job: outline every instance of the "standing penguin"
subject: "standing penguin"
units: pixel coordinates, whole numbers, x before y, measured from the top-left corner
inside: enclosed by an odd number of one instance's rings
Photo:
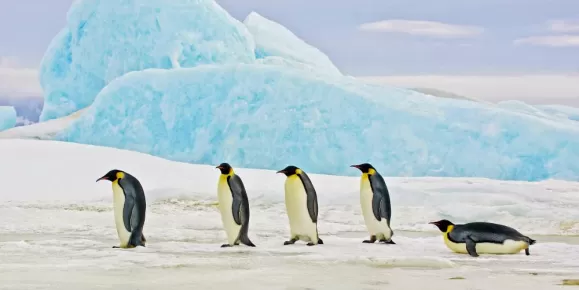
[[[120,246],[113,246],[113,248],[133,248],[137,246],[145,246],[146,240],[142,232],[145,220],[146,208],[146,201],[143,188],[138,180],[131,175],[123,171],[114,169],[110,171],[96,181],[107,180],[112,181],[114,212],[115,222],[119,240],[120,240]]]
[[[366,226],[370,234],[370,239],[362,241],[365,243],[374,243],[378,238],[380,242],[387,244],[395,244],[392,239],[393,232],[390,227],[391,217],[391,206],[389,192],[383,178],[371,164],[365,163],[351,166],[359,169],[362,173],[360,185],[360,199],[362,211]]]
[[[308,176],[304,171],[294,166],[288,166],[276,173],[284,173],[287,177],[285,184],[285,200],[287,213],[290,224],[290,240],[284,242],[284,245],[290,245],[299,240],[306,241],[308,246],[313,246],[317,244],[323,244],[323,241],[319,238],[317,229],[318,207],[317,195],[313,185]]]
[[[442,220],[429,223],[438,227],[443,234],[444,244],[451,250],[457,253],[468,254],[473,257],[477,257],[481,254],[515,254],[524,249],[526,255],[530,255],[529,246],[534,244],[536,241],[522,234],[513,228],[503,225],[485,222],[476,222],[456,225],[448,220]]]
[[[240,242],[251,247],[255,247],[248,236],[248,232],[250,213],[248,198],[244,185],[240,177],[234,173],[233,168],[227,163],[223,163],[216,167],[221,173],[218,183],[218,195],[219,207],[221,214],[222,222],[228,238],[228,244],[224,244],[220,247],[230,247],[235,245],[239,245]]]

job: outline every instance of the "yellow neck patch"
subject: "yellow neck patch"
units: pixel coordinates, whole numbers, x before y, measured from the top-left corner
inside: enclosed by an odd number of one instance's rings
[[[121,179],[124,178],[125,174],[122,172],[117,172],[116,175],[117,179]]]
[[[368,174],[371,175],[375,174],[377,172],[373,169],[371,167],[368,171]]]
[[[295,170],[295,174],[301,174],[303,171],[302,170],[298,168],[298,169]]]
[[[447,228],[446,233],[450,233],[454,228],[454,225],[449,225]]]

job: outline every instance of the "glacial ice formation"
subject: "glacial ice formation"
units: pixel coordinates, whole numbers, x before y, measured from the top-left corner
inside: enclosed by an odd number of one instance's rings
[[[202,64],[248,63],[255,62],[255,46],[253,39],[244,25],[236,20],[212,0],[173,0],[169,2],[162,0],[82,0],[74,2],[67,15],[67,25],[56,35],[46,52],[41,65],[40,79],[45,95],[45,106],[40,118],[43,121],[68,115],[91,104],[99,91],[114,79],[130,71],[137,71],[149,68],[165,68],[192,67]]]
[[[549,113],[555,116],[559,116],[570,120],[579,122],[579,108],[562,105],[538,105],[537,107],[544,111],[544,112]]]
[[[386,176],[472,176],[533,181],[550,178],[579,180],[579,126],[573,125],[475,102],[438,98],[406,90],[366,84],[351,77],[327,78],[301,70],[261,64],[228,64],[166,70],[152,69],[129,73],[115,80],[102,90],[91,107],[59,136],[59,140],[129,149],[184,162],[214,164],[226,161],[239,167],[279,169],[293,163],[311,173],[358,175],[347,165],[370,161]]]
[[[305,64],[302,68],[314,67],[318,71],[335,75],[342,75],[338,69],[327,56],[318,49],[308,44],[289,30],[283,26],[262,16],[255,12],[251,12],[246,18],[244,22],[255,40],[256,46],[256,58],[261,59],[273,56],[278,58],[271,60],[278,65],[280,60],[288,60],[293,62],[285,63],[292,65],[296,62]]]
[[[1,131],[12,128],[16,125],[17,117],[17,116],[16,112],[14,108],[10,106],[0,106],[0,131]]]
[[[209,164],[229,162],[238,167],[279,169],[289,164],[297,165],[312,173],[359,175],[347,165],[370,161],[386,176],[474,176],[500,179],[537,180],[552,178],[579,180],[579,127],[576,122],[538,108],[514,102],[498,105],[436,97],[384,85],[369,84],[350,76],[343,76],[326,55],[302,40],[284,27],[253,12],[242,23],[236,20],[212,0],[175,0],[170,2],[159,0],[81,0],[74,3],[68,14],[67,26],[54,38],[43,59],[40,76],[46,102],[40,121],[58,118],[87,108],[53,138],[59,140],[129,149],[179,161]]]

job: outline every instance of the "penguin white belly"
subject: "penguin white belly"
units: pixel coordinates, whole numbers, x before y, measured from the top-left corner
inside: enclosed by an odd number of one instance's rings
[[[372,206],[373,194],[369,180],[367,176],[363,176],[361,179],[360,194],[360,199],[362,211],[364,219],[367,229],[371,235],[376,235],[376,238],[389,240],[391,237],[391,231],[387,223],[387,219],[383,218],[379,221],[375,218]]]
[[[528,247],[527,243],[523,241],[517,241],[506,239],[503,244],[489,243],[476,243],[476,250],[478,254],[515,254],[520,252]],[[444,239],[446,246],[454,252],[458,253],[467,254],[466,245],[465,243],[455,243],[451,241],[447,238],[445,233],[445,238]]]
[[[286,179],[285,188],[285,198],[287,214],[289,219],[291,236],[299,239],[303,241],[310,241],[316,243],[317,241],[317,226],[311,219],[307,206],[307,195],[300,179],[296,174]]]
[[[238,237],[241,227],[241,226],[236,223],[233,217],[232,208],[233,197],[227,181],[227,176],[220,176],[218,187],[218,196],[219,208],[223,225],[226,232],[227,237],[229,245],[233,245]]]
[[[119,186],[117,181],[112,183],[113,193],[114,212],[115,222],[116,227],[118,235],[120,242],[120,247],[122,248],[126,247],[128,243],[130,238],[131,232],[127,231],[124,224],[123,217],[123,212],[125,200],[125,196],[123,191],[121,187]]]

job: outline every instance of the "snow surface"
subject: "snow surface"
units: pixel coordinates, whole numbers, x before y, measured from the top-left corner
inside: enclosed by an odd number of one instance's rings
[[[6,130],[7,129],[12,128],[15,126],[17,118],[15,109],[13,107],[9,106],[0,106],[0,131]]]
[[[115,80],[100,93],[91,107],[59,136],[58,140],[128,149],[188,163],[215,164],[225,160],[244,167],[278,169],[292,163],[314,173],[350,175],[358,174],[348,165],[369,161],[388,176],[472,176],[502,179],[535,181],[549,178],[579,180],[579,125],[561,122],[474,102],[439,98],[405,90],[366,85],[347,77],[325,78],[300,70],[255,64],[251,65],[220,65],[167,70],[153,69],[128,74]]]
[[[213,63],[252,63],[255,59],[253,39],[243,24],[236,20],[212,0],[153,0],[141,1],[86,0],[74,2],[67,15],[67,25],[56,35],[46,52],[41,65],[40,79],[45,95],[45,106],[40,118],[43,121],[64,116],[90,105],[99,91],[115,78],[128,72],[150,68],[192,67],[200,64]]]
[[[116,288],[123,286],[133,289],[190,289],[191,283],[204,289],[236,288],[241,289],[375,289],[379,285],[387,285],[397,289],[445,289],[478,285],[476,289],[557,289],[555,285],[579,272],[579,246],[573,236],[579,234],[579,183],[558,181],[528,182],[510,182],[468,178],[385,178],[391,192],[396,246],[360,243],[367,237],[359,204],[359,178],[309,174],[318,193],[320,207],[319,230],[326,245],[307,248],[303,243],[292,246],[282,246],[289,231],[283,200],[284,177],[271,171],[239,168],[232,164],[245,183],[250,201],[251,215],[249,233],[258,248],[239,247],[227,249],[219,248],[225,239],[216,203],[216,189],[219,172],[214,166],[179,163],[140,153],[89,145],[37,140],[0,140],[0,170],[2,174],[0,191],[0,285],[9,289],[30,289],[51,286],[59,289]],[[476,259],[450,252],[444,245],[438,231],[426,222],[446,217],[456,222],[483,220],[505,223],[538,240],[531,250],[532,255],[482,256]],[[116,242],[110,182],[95,183],[96,179],[112,168],[122,169],[135,175],[144,186],[148,207],[144,232],[149,242],[146,248],[127,250],[110,249]],[[543,236],[539,234],[566,235],[570,236]],[[448,280],[459,276],[466,280]]]
[[[308,44],[285,27],[273,21],[262,16],[255,12],[251,12],[243,22],[254,38],[256,46],[255,52],[258,59],[262,59],[273,56],[281,58],[276,60],[288,60],[312,66],[318,71],[333,75],[341,75],[339,70],[325,54],[318,49]]]

